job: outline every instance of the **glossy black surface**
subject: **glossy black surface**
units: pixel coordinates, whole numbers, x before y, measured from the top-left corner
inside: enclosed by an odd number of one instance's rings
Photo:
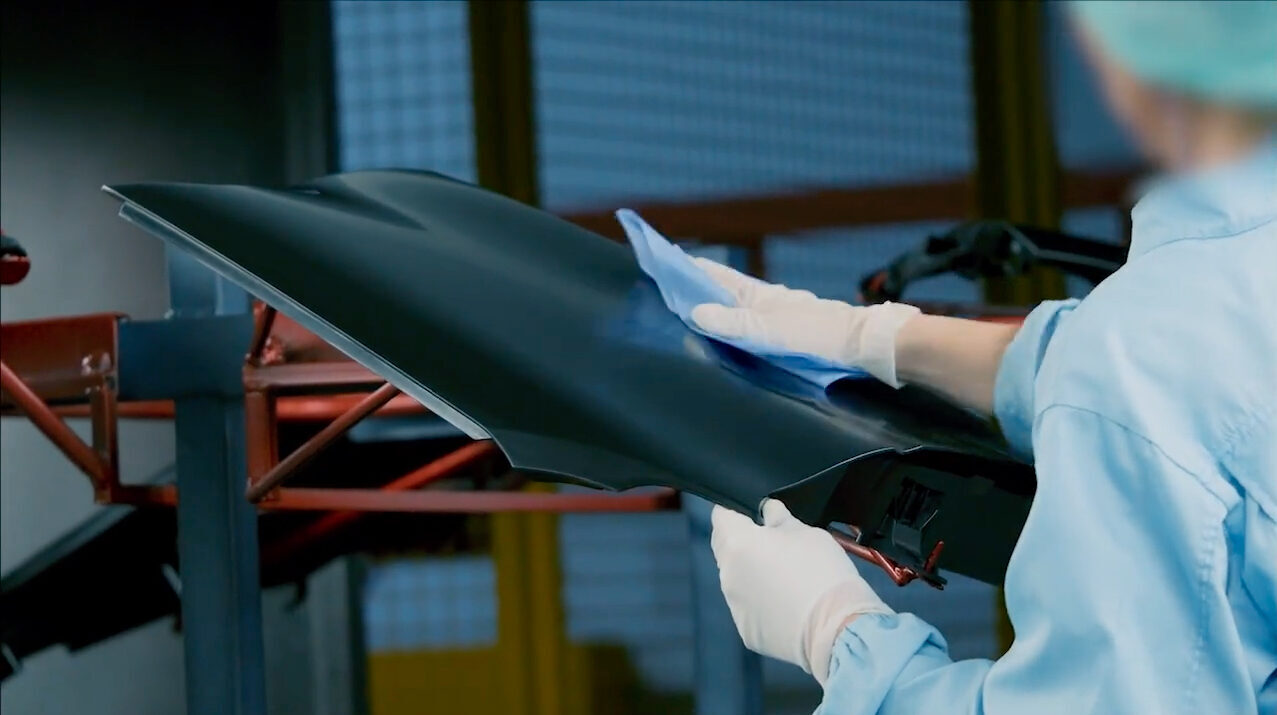
[[[476,437],[492,436],[515,467],[554,479],[616,489],[650,484],[674,486],[753,515],[768,495],[781,496],[795,514],[809,523],[850,522],[866,529],[865,540],[903,562],[915,562],[938,538],[947,541],[941,566],[991,581],[999,580],[1032,496],[1032,470],[1008,457],[988,425],[921,393],[898,392],[871,382],[839,382],[827,392],[745,354],[697,336],[665,308],[654,285],[641,273],[627,248],[540,211],[454,180],[424,172],[370,171],[326,177],[290,191],[220,185],[144,184],[108,188],[125,202],[121,215],[186,250],[315,331]],[[925,490],[921,545],[892,535],[893,523],[910,520],[898,498],[905,487]]]

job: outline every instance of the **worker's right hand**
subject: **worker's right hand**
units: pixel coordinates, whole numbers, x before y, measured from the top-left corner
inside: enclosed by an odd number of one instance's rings
[[[691,315],[697,326],[713,336],[729,340],[745,339],[783,351],[809,354],[848,368],[860,368],[893,387],[902,386],[896,375],[895,344],[896,335],[903,324],[921,312],[915,307],[894,302],[860,307],[837,301],[818,298],[810,292],[764,282],[712,261],[699,257],[693,259],[713,280],[727,290],[736,301],[736,305],[704,304],[696,306]]]

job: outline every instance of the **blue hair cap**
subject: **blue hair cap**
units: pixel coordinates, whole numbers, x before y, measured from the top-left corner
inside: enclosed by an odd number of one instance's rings
[[[1277,0],[1182,0],[1178,1],[1076,0],[1070,3],[1073,15],[1103,52],[1144,82],[1205,100],[1259,109],[1277,109]]]

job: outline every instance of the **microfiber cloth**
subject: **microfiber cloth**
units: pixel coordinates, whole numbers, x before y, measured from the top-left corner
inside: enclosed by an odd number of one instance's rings
[[[757,356],[803,379],[824,387],[842,378],[860,378],[868,376],[863,370],[846,368],[821,357],[805,353],[783,351],[746,339],[723,340],[700,329],[691,319],[692,308],[703,303],[715,303],[735,307],[735,301],[729,292],[698,267],[682,249],[672,243],[649,225],[632,210],[620,209],[616,214],[633,249],[640,267],[656,284],[664,302],[693,331],[721,341]]]

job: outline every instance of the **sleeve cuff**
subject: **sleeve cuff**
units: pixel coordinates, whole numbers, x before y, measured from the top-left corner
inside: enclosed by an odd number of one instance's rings
[[[899,614],[865,614],[855,619],[839,636],[835,642],[828,679],[825,684],[825,701],[819,713],[834,710],[823,706],[836,703],[839,715],[876,713],[907,665],[921,652],[930,649],[942,654],[948,649],[944,639],[931,625],[911,614]]]
[[[1044,301],[1027,316],[1022,326],[1003,354],[996,377],[994,393],[994,412],[1004,437],[1018,455],[1027,458],[1032,456],[1031,436],[1034,417],[1034,390],[1035,380],[1043,357],[1060,320],[1077,305],[1078,300]]]

